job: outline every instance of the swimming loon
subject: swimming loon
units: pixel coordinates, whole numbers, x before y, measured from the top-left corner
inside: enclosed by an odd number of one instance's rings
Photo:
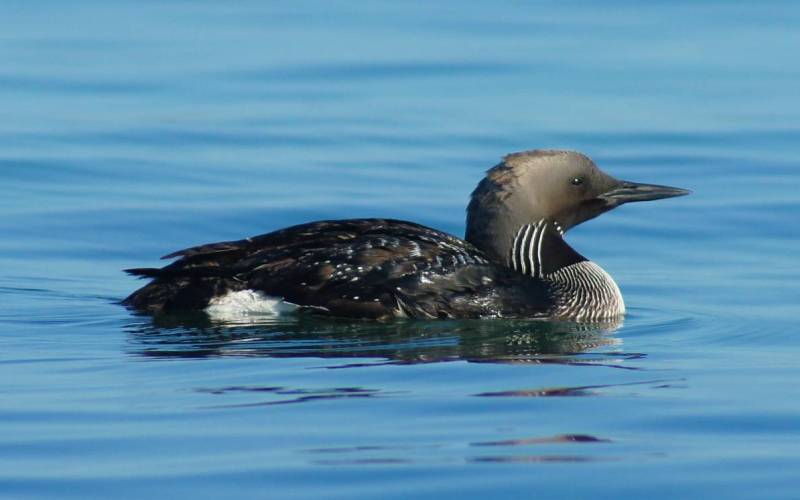
[[[467,210],[467,224],[465,240],[415,223],[388,219],[327,220],[303,224],[246,239],[202,245],[171,253],[163,258],[180,258],[166,267],[127,269],[129,274],[153,280],[121,302],[129,307],[153,314],[203,309],[210,314],[237,307],[252,311],[305,310],[333,316],[376,319],[402,318],[539,318],[597,322],[625,314],[624,302],[615,281],[598,265],[586,259],[566,243],[562,236],[571,228],[627,202],[652,200],[689,194],[686,189],[619,181],[601,171],[586,155],[570,151],[534,150],[510,154],[490,170],[473,192]]]

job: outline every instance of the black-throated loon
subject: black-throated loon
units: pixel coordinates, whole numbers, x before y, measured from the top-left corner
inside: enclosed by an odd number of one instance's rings
[[[604,173],[586,155],[568,151],[536,150],[510,154],[490,170],[472,194],[468,208],[465,240],[415,223],[386,219],[355,219],[312,222],[241,240],[208,244],[177,251],[164,257],[180,259],[162,268],[129,269],[125,272],[153,280],[123,300],[123,304],[151,314],[203,309],[211,315],[237,308],[253,312],[274,312],[277,308],[307,310],[334,316],[377,319],[400,318],[541,318],[586,321],[608,320],[624,314],[625,306],[617,284],[604,270],[572,249],[562,237],[567,230],[622,204],[684,195],[690,192],[679,188],[620,181]]]

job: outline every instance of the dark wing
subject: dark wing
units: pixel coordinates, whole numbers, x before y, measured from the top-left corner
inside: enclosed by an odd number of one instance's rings
[[[198,246],[170,254],[165,258],[180,257],[177,261],[161,269],[129,269],[130,274],[155,278],[151,283],[127,299],[125,303],[151,312],[203,308],[211,298],[229,291],[245,289],[257,290],[295,304],[337,316],[371,318],[403,317],[433,317],[534,316],[544,314],[547,307],[546,294],[541,283],[489,262],[484,254],[467,242],[442,232],[413,223],[384,219],[355,219],[351,220],[314,222],[243,240]]]

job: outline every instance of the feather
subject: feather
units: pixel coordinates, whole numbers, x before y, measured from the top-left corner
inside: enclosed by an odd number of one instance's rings
[[[232,291],[249,290],[271,296],[279,296],[305,310],[337,316],[381,319],[400,316],[427,318],[501,316],[511,314],[510,302],[517,308],[519,300],[496,292],[495,284],[507,284],[510,293],[534,294],[543,299],[520,309],[527,316],[543,315],[550,306],[542,283],[490,262],[482,252],[464,240],[418,224],[390,219],[352,219],[337,221],[323,221],[300,225],[247,239],[196,246],[167,255],[180,259],[160,269],[130,269],[128,274],[153,278],[152,282],[125,299],[123,303],[132,307],[152,312],[166,312],[189,308],[205,308],[211,300]]]

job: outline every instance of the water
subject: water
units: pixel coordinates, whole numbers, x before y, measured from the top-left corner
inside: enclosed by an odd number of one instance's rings
[[[796,497],[800,451],[798,303],[800,94],[797,89],[800,7],[794,2],[484,2],[370,2],[21,2],[8,0],[0,18],[0,235],[0,496],[8,498],[141,498],[147,495],[200,498],[521,496],[564,497]],[[504,153],[537,147],[580,149],[619,178],[691,188],[691,197],[623,207],[570,232],[572,246],[602,265],[619,282],[630,311],[620,327],[495,321],[374,323],[279,319],[256,324],[221,325],[193,316],[154,321],[114,304],[141,284],[119,270],[160,264],[156,257],[190,245],[247,236],[318,218],[385,216],[409,219],[462,235],[465,200],[479,178]]]

